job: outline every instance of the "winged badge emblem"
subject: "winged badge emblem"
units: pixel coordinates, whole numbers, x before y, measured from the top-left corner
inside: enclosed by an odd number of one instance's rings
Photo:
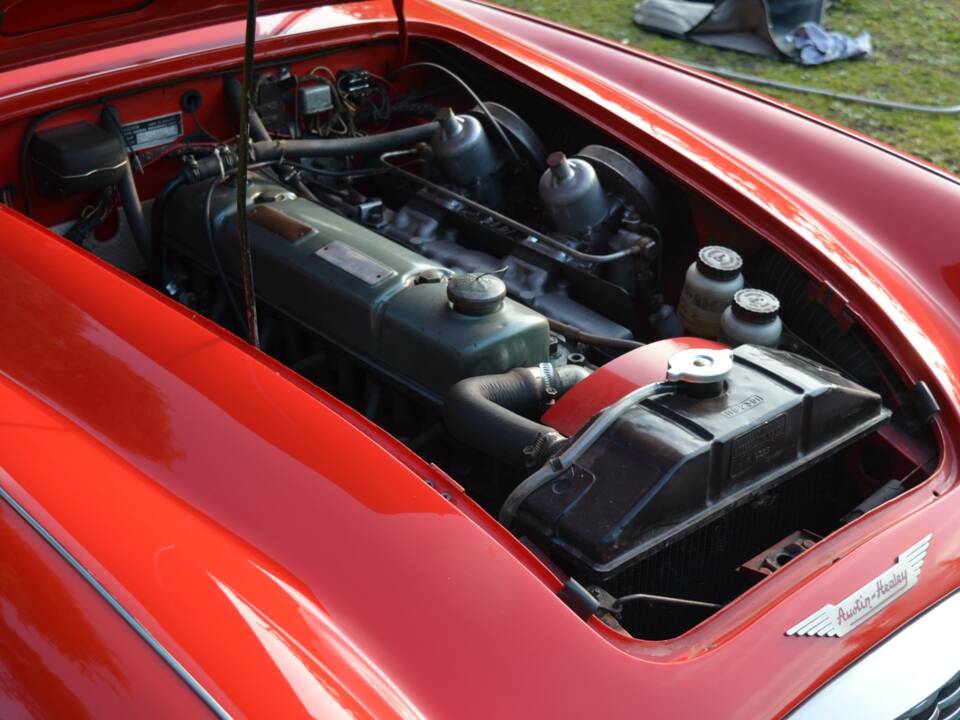
[[[899,555],[893,566],[838,603],[828,604],[786,631],[787,636],[842,637],[913,587],[918,581],[933,534],[929,534]]]

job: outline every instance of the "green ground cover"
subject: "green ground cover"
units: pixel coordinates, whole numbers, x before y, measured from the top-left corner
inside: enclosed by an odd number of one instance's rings
[[[874,52],[865,59],[838,62],[811,68],[694,44],[642,31],[631,22],[632,0],[500,0],[503,4],[644,49],[668,57],[716,66],[764,77],[846,93],[932,105],[960,105],[960,0],[839,0],[826,12],[826,28],[855,35],[864,30],[871,32]],[[757,86],[760,91],[857,130],[960,174],[960,115],[943,116],[877,108],[809,95]]]

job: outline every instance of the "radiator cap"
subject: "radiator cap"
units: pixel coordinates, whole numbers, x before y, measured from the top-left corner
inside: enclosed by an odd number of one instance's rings
[[[771,348],[743,344],[732,351],[733,364],[723,382],[724,392],[707,399],[686,391],[666,392],[635,404],[618,417],[562,475],[527,496],[517,510],[514,529],[569,567],[581,583],[602,584],[626,570],[629,566],[770,491],[789,478],[810,470],[809,480],[798,481],[797,493],[825,472],[815,465],[877,428],[891,417],[880,396],[834,371],[804,357]],[[724,351],[702,349],[709,341],[671,354],[672,369],[680,379],[682,358],[718,354],[714,365],[693,364],[691,371],[715,382],[722,374],[716,370],[730,358]],[[576,386],[590,388],[592,376]],[[705,386],[688,381],[690,389]],[[647,347],[632,351],[642,355]]]
[[[692,348],[675,353],[669,358],[666,379],[680,384],[682,390],[698,396],[713,396],[722,392],[722,383],[729,375],[733,367],[733,352],[729,349]]]

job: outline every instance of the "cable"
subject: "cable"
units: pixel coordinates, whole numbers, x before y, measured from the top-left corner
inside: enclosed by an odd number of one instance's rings
[[[687,61],[678,61],[690,67],[723,77],[759,85],[772,87],[790,91],[821,96],[843,101],[857,103],[889,109],[896,109],[922,113],[933,114],[951,115],[960,114],[960,104],[949,106],[937,106],[925,104],[916,104],[844,93],[840,93],[819,88],[770,79],[713,66]]]
[[[301,134],[300,124],[301,120],[300,109],[300,81],[299,77],[295,75],[291,75],[294,83],[294,90],[292,94],[293,100],[293,121],[292,136],[294,139],[298,138]]]
[[[210,184],[205,193],[204,206],[204,230],[216,271],[219,277],[239,328],[243,328],[245,324],[245,316],[237,302],[227,276],[223,267],[216,248],[214,237],[212,211],[212,200],[215,190],[224,182],[226,178],[215,178]]]
[[[150,167],[161,160],[172,155],[187,154],[195,155],[199,151],[207,151],[220,146],[222,143],[204,142],[177,142],[166,146],[158,150],[142,152],[140,155],[140,161],[144,170]]]
[[[367,177],[385,174],[390,171],[386,168],[369,168],[338,170],[329,170],[315,167],[302,163],[295,162],[290,160],[285,160],[283,165],[289,165],[310,173],[327,177]]]
[[[367,73],[369,76],[389,87],[392,87],[393,83],[378,74],[368,70]]]
[[[418,68],[431,68],[445,73],[462,87],[466,91],[482,110],[517,162],[521,161],[521,156],[500,124],[492,115],[486,105],[465,81],[452,71],[440,64],[429,62],[415,62],[400,67],[388,74],[387,79],[392,78],[408,70]]]
[[[116,196],[114,186],[108,186],[101,191],[100,197],[96,206],[88,206],[82,213],[80,218],[76,221],[64,232],[63,237],[82,247],[87,236],[96,229],[112,211],[115,206]]]
[[[643,347],[644,343],[635,340],[591,334],[576,327],[548,317],[549,328],[563,335],[568,339],[592,346],[626,350],[631,350]]]
[[[380,175],[389,172],[386,168],[367,168],[359,169],[331,170],[319,168],[302,163],[295,162],[290,160],[285,160],[283,165],[288,165],[319,176],[348,178],[357,177],[366,177]]]
[[[333,85],[333,98],[339,98],[337,105],[338,112],[341,117],[341,122],[344,122],[347,128],[347,134],[351,137],[356,137],[360,136],[356,128],[354,116],[357,108],[348,98],[348,93],[341,88],[341,83],[344,79],[343,70],[335,78]]]
[[[166,204],[176,190],[187,183],[187,179],[182,173],[178,173],[162,187],[155,197],[151,212],[151,239],[149,268],[151,281],[154,287],[162,291],[164,290],[164,276],[165,256],[164,235],[165,213]]]
[[[322,71],[326,73],[332,82],[332,84],[335,84],[337,79],[335,73],[329,68],[325,66],[318,65],[311,69],[307,75],[308,77],[313,78],[317,78],[316,71]]]
[[[703,601],[692,600],[674,597],[642,593],[634,593],[628,595],[622,596],[616,599],[610,608],[613,612],[619,614],[624,603],[636,601],[646,601],[700,608],[715,609],[722,608],[721,604]]]
[[[525,225],[443,186],[421,177],[390,162],[390,158],[406,156],[419,151],[413,150],[402,150],[384,153],[380,157],[381,162],[393,171],[438,193],[453,199],[466,206],[485,214],[536,241],[583,262],[603,264],[615,261],[641,252],[639,244],[610,254],[598,255],[578,251],[553,238]]]
[[[259,349],[259,334],[254,283],[252,250],[249,237],[246,204],[247,177],[251,126],[250,121],[250,93],[253,70],[254,47],[256,38],[256,27],[257,5],[256,0],[248,0],[247,9],[244,56],[242,77],[238,169],[236,180],[237,223],[241,260],[241,274],[248,339],[253,346]]]
[[[189,112],[195,126],[200,132],[210,140],[217,143],[222,143],[222,140],[207,130],[198,117],[195,109],[191,109]]]

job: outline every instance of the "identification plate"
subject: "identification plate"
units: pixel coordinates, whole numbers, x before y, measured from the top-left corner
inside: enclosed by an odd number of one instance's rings
[[[182,113],[178,112],[124,124],[122,126],[124,141],[132,150],[140,150],[167,144],[175,141],[183,135],[183,124]]]
[[[316,251],[316,255],[369,285],[374,285],[390,277],[396,275],[396,271],[382,264],[358,250],[340,241],[333,241]]]

